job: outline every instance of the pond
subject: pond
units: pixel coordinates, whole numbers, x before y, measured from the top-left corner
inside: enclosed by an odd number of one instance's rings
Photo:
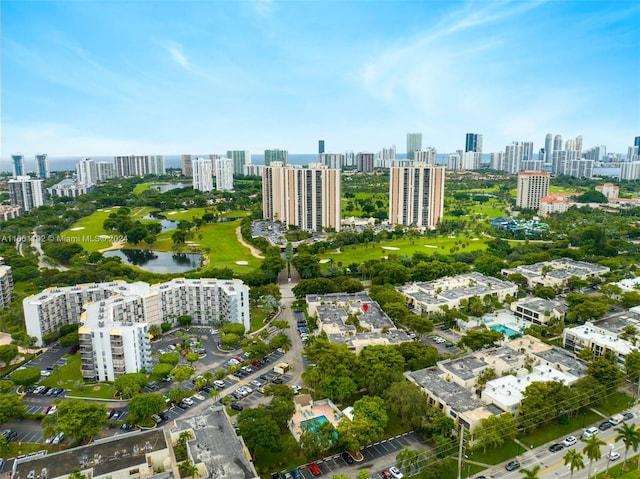
[[[150,220],[159,221],[161,225],[161,232],[173,230],[177,228],[179,222],[175,221],[166,219],[163,217],[155,216],[151,214],[141,217],[145,220]]]
[[[153,188],[161,193],[165,193],[174,189],[184,188],[188,186],[193,186],[189,184],[179,183],[173,183],[171,184],[163,184],[153,185],[149,188]]]
[[[119,257],[126,264],[133,265],[150,272],[162,274],[171,273],[180,273],[198,269],[201,265],[202,259],[202,255],[197,253],[184,253],[162,252],[147,250],[122,249],[109,251],[102,253],[106,257]]]

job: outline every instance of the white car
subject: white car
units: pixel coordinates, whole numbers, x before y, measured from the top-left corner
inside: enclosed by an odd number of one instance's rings
[[[63,441],[65,434],[64,432],[60,432],[53,438],[52,443],[52,444],[57,445],[61,443]]]
[[[187,397],[182,400],[184,403],[190,406],[191,406],[195,403],[194,402],[191,398]]]
[[[598,434],[599,431],[597,427],[589,427],[591,428],[587,428],[583,433],[582,436],[584,439],[588,439],[593,436]]]
[[[612,451],[609,455],[609,459],[610,461],[614,461],[620,458],[620,454],[618,452],[614,451]]]
[[[562,443],[565,447],[569,447],[575,445],[577,442],[577,438],[574,436],[569,436],[563,440]]]
[[[403,477],[403,475],[396,466],[393,466],[389,468],[389,471],[394,478],[395,479],[402,479]]]

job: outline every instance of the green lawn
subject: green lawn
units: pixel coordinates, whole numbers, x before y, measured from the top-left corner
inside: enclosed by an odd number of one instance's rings
[[[250,310],[250,315],[251,323],[250,332],[254,332],[265,326],[264,320],[269,315],[264,309],[252,308]]]
[[[520,438],[521,442],[528,445],[532,445],[536,447],[551,441],[560,440],[566,436],[577,430],[584,428],[589,425],[604,420],[601,416],[589,410],[585,415],[581,414],[571,419],[565,424],[552,423],[545,425],[543,429],[539,429],[527,435]]]
[[[306,462],[300,450],[297,442],[291,433],[281,434],[279,443],[282,447],[281,451],[276,452],[264,451],[258,451],[254,457],[254,461],[257,472],[264,477],[268,477],[269,473],[290,469]]]
[[[425,237],[421,237],[413,239],[405,238],[361,245],[350,245],[343,247],[339,253],[336,251],[328,252],[318,255],[322,259],[332,260],[335,262],[341,262],[345,267],[354,262],[360,264],[368,260],[374,259],[378,260],[384,256],[393,255],[403,255],[410,256],[419,251],[428,254],[436,252],[445,254],[449,254],[450,247],[459,246],[454,243],[461,241],[468,245],[460,248],[458,252],[481,250],[486,248],[485,244],[486,240],[480,237],[476,240],[472,240],[462,236],[452,238],[446,237],[429,238]],[[393,250],[386,249],[383,247],[398,248]]]
[[[236,228],[240,226],[241,220],[231,222],[207,224],[194,232],[193,246],[200,246],[207,251],[208,261],[207,267],[223,268],[227,267],[239,273],[247,272],[259,267],[261,260],[251,255],[250,251],[238,242],[235,233]],[[104,235],[112,237],[119,234],[102,229],[103,222],[115,208],[107,208],[96,211],[91,215],[78,221],[74,226],[60,235],[80,243],[87,251],[91,252],[111,246],[111,241],[105,240],[101,241],[99,236]],[[188,210],[161,212],[167,219],[177,221],[198,219],[208,210],[204,208],[192,208]],[[172,251],[174,246],[171,237],[174,231],[167,231],[158,235],[156,242],[150,247],[144,243],[138,244],[136,248],[150,248],[156,251]],[[133,208],[131,218],[139,219],[157,209],[149,207]],[[236,215],[246,215],[245,211],[235,211]],[[246,265],[236,263],[246,261]]]
[[[112,241],[107,238],[102,240],[99,236],[114,237],[120,236],[118,232],[104,230],[102,226],[104,222],[110,214],[118,208],[112,207],[97,210],[91,215],[81,219],[77,222],[69,229],[61,233],[61,237],[68,238],[69,242],[79,243],[87,251],[91,252],[111,246]],[[132,209],[131,217],[135,219],[140,219],[154,209],[146,207]]]
[[[97,384],[85,384],[83,380],[80,368],[81,362],[80,353],[73,355],[66,355],[67,364],[55,371],[48,377],[42,380],[40,384],[50,387],[59,387],[69,390],[67,396],[77,396],[90,398],[113,399],[115,391],[114,387],[110,384],[105,383]]]
[[[619,391],[615,391],[609,395],[606,404],[593,408],[607,416],[611,416],[624,410],[630,407],[633,403],[633,398]]]
[[[468,458],[471,460],[487,464],[498,464],[514,457],[523,452],[523,448],[518,444],[511,440],[506,440],[503,446],[497,449],[487,449],[486,455],[481,448],[472,452],[474,453]]]

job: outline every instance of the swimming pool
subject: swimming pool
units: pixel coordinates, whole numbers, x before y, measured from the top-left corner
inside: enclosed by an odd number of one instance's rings
[[[496,324],[492,325],[489,325],[489,328],[496,331],[503,333],[506,337],[511,338],[521,336],[521,333],[501,324]]]
[[[322,415],[313,418],[301,421],[300,424],[301,428],[303,431],[308,429],[314,432],[322,423],[328,422],[328,418],[324,415]]]

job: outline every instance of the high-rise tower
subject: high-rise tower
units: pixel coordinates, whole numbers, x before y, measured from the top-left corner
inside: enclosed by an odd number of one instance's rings
[[[36,170],[38,178],[43,179],[49,178],[50,174],[49,169],[48,155],[46,154],[40,153],[35,156],[36,162]]]
[[[542,160],[547,163],[551,162],[552,158],[553,139],[553,135],[549,133],[545,137],[545,142],[544,151],[545,155],[544,158],[540,158],[538,159]]]
[[[407,133],[407,159],[413,160],[415,155],[414,156],[415,151],[422,150],[422,133]]]
[[[550,173],[539,171],[522,171],[518,173],[517,184],[517,197],[516,206],[521,208],[530,209],[538,209],[540,206],[540,199],[549,194],[549,189]]]
[[[12,159],[13,169],[13,176],[16,178],[20,176],[23,176],[27,173],[25,172],[24,155],[22,154],[11,154]]]
[[[391,167],[390,172],[390,189],[389,194],[390,200],[389,223],[395,225],[412,226],[421,229],[435,229],[443,215],[445,168],[422,164],[412,166]]]

